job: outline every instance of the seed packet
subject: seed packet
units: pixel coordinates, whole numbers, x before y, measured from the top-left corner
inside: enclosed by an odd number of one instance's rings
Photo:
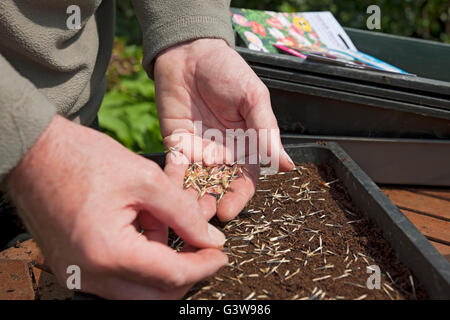
[[[390,68],[393,66],[386,64],[385,69],[381,70],[379,67],[363,62],[364,60],[359,60],[353,56],[349,54],[345,54],[336,50],[328,49],[320,51],[315,50],[311,50],[306,47],[293,47],[285,46],[279,43],[275,43],[274,45],[280,52],[284,52],[298,57],[304,60],[335,65],[352,68],[359,69],[377,71],[390,72],[394,73],[399,72]],[[367,55],[365,56],[378,61],[378,63],[385,63],[372,57]]]
[[[232,8],[230,13],[233,26],[235,30],[249,49],[262,52],[273,53],[283,52],[305,59],[317,62],[328,63],[360,69],[377,70],[406,74],[406,72],[389,64],[357,50],[354,44],[331,12],[304,12],[290,13]]]

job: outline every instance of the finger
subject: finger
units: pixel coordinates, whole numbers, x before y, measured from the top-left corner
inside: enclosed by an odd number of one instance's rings
[[[180,153],[184,155],[188,161],[188,163],[199,162],[203,162],[203,149],[204,149],[202,137],[194,134],[185,130],[178,130],[163,139],[164,146],[168,149],[174,150],[173,154],[174,153]]]
[[[160,288],[148,285],[144,285],[138,282],[116,276],[114,277],[109,277],[100,280],[96,277],[92,279],[88,279],[89,281],[84,280],[82,288],[84,292],[90,293],[106,299],[115,300],[168,300],[181,299],[188,292],[192,285],[188,285],[178,288],[170,290],[161,290]]]
[[[164,169],[166,173],[177,186],[183,187],[184,182],[185,172],[189,165],[183,163],[188,159],[180,152],[176,151],[174,152],[170,152],[166,157],[166,165]],[[193,188],[189,188],[182,191],[185,193],[191,198],[197,200],[202,213],[206,220],[210,220],[214,215],[216,211],[216,199],[213,195],[206,194],[198,200],[199,193]],[[181,157],[183,159],[178,159]]]
[[[225,144],[224,138],[225,134],[221,130],[209,128],[205,133],[205,136],[199,136],[184,132],[172,134],[164,139],[164,145],[174,154],[183,154],[188,163],[198,162],[210,166],[222,163],[224,158],[225,151],[224,142]],[[174,158],[173,161],[180,161],[182,160]]]
[[[292,170],[295,166],[289,155],[285,151],[282,145],[277,121],[271,107],[269,90],[262,84],[254,87],[263,89],[256,89],[250,92],[247,97],[247,102],[244,107],[243,114],[248,128],[253,128],[258,130],[258,134],[260,150],[260,154],[269,158],[273,162],[279,162],[279,170]]]
[[[168,227],[162,223],[148,212],[146,211],[141,211],[138,215],[138,223],[141,229],[143,235],[149,240],[157,241],[167,245],[168,239]]]
[[[223,233],[208,223],[201,211],[201,209],[197,202],[186,194],[170,180],[168,176],[154,163],[148,162],[150,167],[143,171],[146,173],[144,180],[143,187],[136,191],[140,201],[139,205],[153,216],[164,224],[170,227],[186,242],[200,248],[215,247],[221,247],[225,239]]]
[[[198,249],[188,244],[185,244],[182,249],[182,252],[186,253],[189,252],[196,252]]]
[[[172,180],[175,184],[179,186],[183,186],[184,175],[186,170],[188,167],[190,162],[188,158],[181,152],[177,150],[169,151],[166,156],[166,160],[165,164],[164,171]]]
[[[199,192],[193,188],[191,187],[183,191],[184,192],[191,198],[196,200],[200,208],[202,214],[208,222],[214,215],[215,215],[217,206],[216,204],[218,199],[214,196],[209,194],[204,194],[203,196],[199,198]]]
[[[207,132],[203,138],[203,147],[202,154],[203,164],[207,166],[212,166],[222,164],[226,161],[227,153],[228,151],[226,147],[226,134],[218,129],[213,129],[209,128]]]
[[[216,213],[217,204],[217,200],[215,196],[209,194],[205,194],[204,196],[197,200],[201,209],[201,211],[206,220],[209,221]],[[194,193],[194,197],[198,197],[198,192],[191,188],[187,191]]]
[[[230,185],[230,189],[223,197],[218,205],[217,212],[218,218],[222,221],[227,221],[232,219],[239,214],[248,202],[252,197],[255,191],[257,181],[259,174],[259,165],[247,165],[243,171],[244,173],[244,177],[239,178],[233,181]]]
[[[140,283],[158,287],[164,290],[178,288],[195,283],[213,274],[220,268],[228,263],[228,258],[222,251],[215,249],[200,249],[194,252],[177,252],[167,246],[157,242],[149,241],[141,236],[125,246],[121,246],[119,250],[120,257],[118,257],[122,264],[120,269],[124,271],[123,278],[131,279]]]

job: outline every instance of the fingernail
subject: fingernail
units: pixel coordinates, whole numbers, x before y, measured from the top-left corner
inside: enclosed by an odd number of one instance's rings
[[[212,225],[208,223],[208,231],[210,238],[217,246],[222,247],[225,242],[225,236],[222,232]]]
[[[294,162],[292,160],[285,150],[283,148],[282,152],[283,150],[283,153],[290,163],[292,168],[292,170],[295,166]]]

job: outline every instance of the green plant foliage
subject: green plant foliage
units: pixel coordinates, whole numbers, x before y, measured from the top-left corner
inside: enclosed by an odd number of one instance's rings
[[[155,100],[155,91],[153,81],[149,79],[146,73],[140,65],[142,57],[142,48],[138,46],[125,46],[123,40],[117,39],[114,47],[113,54],[107,74],[108,80],[108,89],[98,114],[100,127],[102,131],[106,133],[118,141],[131,150],[139,153],[158,152],[163,151],[163,147],[158,118]]]

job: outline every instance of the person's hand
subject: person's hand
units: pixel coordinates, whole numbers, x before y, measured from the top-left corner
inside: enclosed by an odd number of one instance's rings
[[[81,290],[107,298],[142,299],[181,298],[194,283],[212,274],[228,262],[226,255],[219,249],[224,241],[224,235],[209,224],[195,201],[182,192],[155,163],[134,154],[107,136],[94,130],[75,124],[57,115],[43,134],[7,178],[8,191],[26,225],[44,254],[46,261],[64,287],[66,283],[68,265],[78,265],[81,270]],[[168,225],[190,245],[190,252],[178,253],[167,246]],[[202,248],[196,251],[191,247]]]
[[[181,186],[186,165],[175,168],[174,161],[177,151],[185,155],[190,162],[199,161],[210,165],[222,160],[232,151],[224,147],[226,139],[216,142],[194,135],[194,121],[202,121],[202,131],[213,128],[223,132],[227,129],[256,129],[259,133],[268,128],[269,134],[259,136],[260,153],[275,157],[279,162],[279,170],[291,170],[295,166],[281,145],[277,122],[271,107],[270,96],[267,88],[241,57],[221,39],[200,39],[173,47],[163,52],[156,58],[154,72],[157,104],[162,134],[166,148],[172,150],[176,147],[175,152],[169,155],[167,160],[171,177]],[[217,207],[217,214],[220,220],[231,220],[241,211],[254,192],[259,170],[258,164],[249,165],[246,160],[245,179],[237,179],[231,184],[232,192],[227,192]],[[216,211],[216,199],[210,195],[205,195],[200,201],[200,205],[212,216]],[[194,198],[198,197],[195,190],[185,190]],[[272,145],[277,154],[271,155]],[[203,146],[203,153],[198,150]],[[241,156],[237,155],[234,160]]]

